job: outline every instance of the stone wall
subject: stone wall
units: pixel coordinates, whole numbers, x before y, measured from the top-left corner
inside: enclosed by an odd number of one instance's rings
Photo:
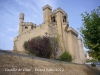
[[[20,35],[14,38],[14,43],[15,45],[14,50],[21,51],[25,51],[23,47],[24,42],[29,40],[33,38],[33,37],[40,36],[44,36],[47,31],[48,33],[48,24],[44,23],[42,25],[38,26],[32,30],[27,31]]]
[[[78,52],[80,56],[81,63],[84,64],[85,60],[86,60],[85,55],[85,53],[83,49],[82,40],[81,38],[78,38],[78,42],[79,52]]]

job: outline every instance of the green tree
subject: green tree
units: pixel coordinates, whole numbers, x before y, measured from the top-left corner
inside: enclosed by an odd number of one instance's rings
[[[52,58],[56,59],[57,53],[59,46],[59,40],[58,36],[56,37],[50,37],[50,42],[52,53],[54,57]]]
[[[85,14],[81,14],[83,23],[82,27],[80,28],[80,32],[84,42],[85,47],[89,49],[88,53],[94,58],[99,60],[100,62],[100,5],[98,8],[93,10],[89,13],[85,12]]]

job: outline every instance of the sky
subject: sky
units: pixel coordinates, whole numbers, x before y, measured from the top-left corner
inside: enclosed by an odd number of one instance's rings
[[[78,31],[78,27],[79,29],[82,25],[82,19],[81,14],[85,12],[89,12],[94,9],[98,8],[99,5],[100,7],[100,0],[0,0],[0,49],[9,50],[13,50],[14,41],[13,43],[13,41],[14,37],[18,36],[19,20],[19,15],[20,13],[24,13],[25,14],[24,21],[27,22],[32,22],[36,24],[37,26],[42,23],[43,23],[43,12],[42,7],[48,4],[49,5],[52,7],[52,10],[57,9],[59,7],[63,9],[68,15],[68,18],[69,26],[73,28]]]

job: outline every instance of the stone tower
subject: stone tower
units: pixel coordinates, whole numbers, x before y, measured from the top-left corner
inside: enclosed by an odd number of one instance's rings
[[[19,35],[23,34],[23,33],[32,29],[36,27],[36,24],[35,24],[31,22],[24,22],[24,14],[22,13],[20,13],[19,20]]]
[[[47,5],[43,7],[43,14],[44,22],[50,22],[50,14],[52,11],[52,7],[48,5]]]
[[[24,21],[24,14],[22,13],[20,13],[19,18],[19,36],[22,32],[22,26],[21,25]]]
[[[59,38],[59,50],[58,50],[56,58],[60,59],[59,58],[59,57],[62,53],[66,51],[70,53],[72,56],[73,62],[77,63],[81,63],[81,64],[85,62],[85,58],[84,60],[85,57],[82,44],[82,40],[78,38],[78,32],[71,27],[69,27],[68,19],[68,15],[67,14],[63,9],[59,8],[56,9],[52,11],[52,7],[48,5],[47,5],[42,8],[43,10],[43,23],[37,26],[35,26],[37,25],[31,22],[24,22],[24,14],[22,13],[20,14],[19,21],[19,34],[18,36],[14,38],[14,50],[16,51],[23,52],[26,50],[23,47],[24,42],[29,40],[33,38],[34,37],[39,36],[44,37],[42,36],[48,35],[49,37],[53,37],[58,36]]]
[[[68,27],[67,15],[68,14],[64,12],[61,8],[56,8],[58,9],[54,11],[54,15],[56,20],[55,21],[57,24],[57,28],[58,34],[60,39],[59,39],[61,46],[62,52],[64,52],[66,50],[64,44],[64,32],[67,27]]]

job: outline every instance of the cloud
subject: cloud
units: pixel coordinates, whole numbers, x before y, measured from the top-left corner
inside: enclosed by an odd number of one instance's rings
[[[42,7],[48,4],[52,6],[52,7],[56,7],[57,5],[57,0],[44,0],[46,1],[42,0],[34,0],[35,4],[39,7],[41,8]]]
[[[19,9],[23,8],[24,9],[23,13],[25,14],[25,21],[29,21],[28,22],[32,21],[37,24],[41,24],[43,21],[43,14],[42,7],[48,4],[52,6],[52,7],[56,7],[57,5],[57,0],[44,0],[46,1],[40,0],[29,0],[31,1],[25,0],[15,0],[15,2],[21,7]]]
[[[18,26],[19,28],[18,24],[16,28],[15,28],[7,26],[4,27],[6,27],[6,31],[9,32],[18,32]]]
[[[25,18],[24,21],[28,22],[32,22],[35,21],[33,22],[38,24],[37,20],[41,20],[39,19],[43,16],[40,15],[42,15],[42,11],[35,5],[37,4],[33,4],[35,3],[31,0],[30,1],[26,0],[15,0],[16,3],[19,7],[18,11],[19,9],[19,13],[24,13],[25,14]]]
[[[7,37],[9,40],[13,41],[14,37]]]
[[[19,30],[17,29],[8,28],[7,30],[9,31],[16,32]]]
[[[6,35],[4,33],[0,32],[0,37],[4,37]]]

